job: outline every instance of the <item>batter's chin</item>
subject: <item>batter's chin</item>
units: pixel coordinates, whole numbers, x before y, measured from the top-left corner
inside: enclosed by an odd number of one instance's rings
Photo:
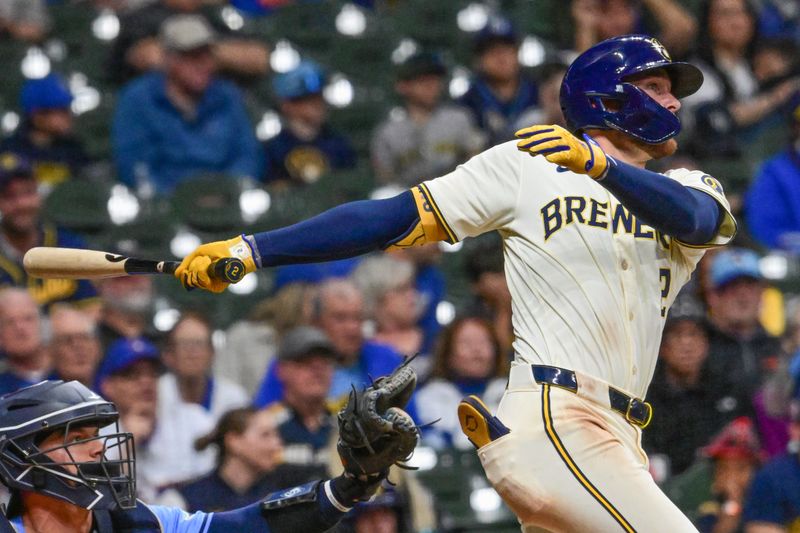
[[[673,155],[677,151],[678,145],[676,139],[670,139],[664,142],[656,144],[641,143],[641,146],[652,159],[659,159]]]

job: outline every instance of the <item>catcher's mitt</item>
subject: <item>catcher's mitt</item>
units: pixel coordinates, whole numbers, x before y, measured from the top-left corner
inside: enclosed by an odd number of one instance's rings
[[[409,459],[419,439],[419,430],[412,419],[403,409],[413,393],[416,383],[416,374],[408,364],[412,358],[408,358],[389,375],[378,378],[366,390],[358,391],[354,387],[350,394],[347,404],[338,414],[339,436],[337,448],[346,472],[357,477],[368,476],[385,473],[392,464],[401,463]]]

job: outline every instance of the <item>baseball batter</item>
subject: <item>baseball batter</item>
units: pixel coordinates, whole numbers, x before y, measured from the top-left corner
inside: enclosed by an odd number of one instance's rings
[[[672,154],[677,147],[679,99],[696,91],[703,81],[698,68],[673,61],[657,39],[639,34],[609,39],[582,53],[568,69],[561,88],[561,104],[571,132],[557,126],[534,126],[517,132],[520,140],[497,145],[475,157],[449,174],[426,182],[392,199],[346,204],[288,228],[203,245],[184,260],[175,275],[187,286],[222,291],[226,284],[209,278],[205,271],[213,259],[240,256],[250,269],[287,263],[317,261],[441,240],[452,242],[494,230],[504,238],[506,276],[512,296],[515,357],[506,392],[495,417],[475,397],[466,398],[458,409],[464,431],[476,447],[490,482],[517,515],[524,531],[634,531],[679,532],[696,530],[658,488],[648,473],[646,456],[640,445],[641,432],[654,414],[643,400],[652,377],[667,310],[707,247],[726,244],[737,229],[719,182],[702,172],[679,169],[659,174],[644,169],[646,161]]]

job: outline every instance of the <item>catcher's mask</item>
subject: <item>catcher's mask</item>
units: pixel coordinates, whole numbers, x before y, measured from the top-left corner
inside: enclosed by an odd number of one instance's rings
[[[90,510],[130,509],[136,506],[135,492],[135,458],[132,434],[120,432],[116,407],[76,381],[45,381],[0,397],[0,479],[12,492],[29,491],[47,495]]]

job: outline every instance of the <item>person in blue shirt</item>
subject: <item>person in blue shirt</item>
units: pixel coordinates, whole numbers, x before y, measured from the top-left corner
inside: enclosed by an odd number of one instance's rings
[[[790,409],[791,422],[790,427],[791,442],[787,453],[770,461],[757,472],[751,485],[744,505],[743,518],[745,533],[770,533],[791,532],[800,531],[800,453],[800,400],[795,399],[791,402]]]
[[[235,531],[239,533],[314,533],[329,530],[359,501],[373,495],[390,464],[381,472],[358,476],[348,474],[275,492],[252,504],[229,511],[216,513],[198,512],[191,514],[178,508],[146,504],[136,499],[135,459],[132,434],[120,432],[116,407],[78,382],[44,381],[0,398],[0,480],[11,492],[10,504],[0,516],[0,533],[28,533],[66,531],[73,533],[218,533]]]
[[[216,61],[211,49],[216,36],[206,21],[198,15],[176,15],[167,19],[162,26],[160,40],[166,52],[163,72],[148,73],[134,80],[122,89],[113,122],[112,133],[114,156],[120,180],[129,186],[167,195],[180,183],[200,174],[212,172],[255,179],[261,175],[263,156],[243,103],[243,97],[233,84],[216,76]]]
[[[282,121],[282,129],[278,135],[268,140],[264,145],[267,162],[264,183],[287,182],[297,185],[312,183],[333,170],[352,168],[356,163],[356,154],[349,140],[332,129],[327,122],[328,108],[322,94],[326,80],[322,69],[313,62],[304,61],[292,70],[277,75],[273,82],[273,90],[278,100]]]
[[[516,130],[530,122],[532,113],[538,109],[538,88],[530,79],[521,72],[521,66],[518,59],[518,36],[509,20],[499,17],[492,17],[487,24],[477,35],[474,42],[474,55],[477,66],[475,75],[470,81],[469,90],[456,101],[471,111],[479,127],[487,133],[492,144],[512,139]]]
[[[789,112],[791,132],[791,138],[788,146],[763,164],[745,195],[745,216],[748,227],[753,236],[762,244],[771,248],[780,248],[800,253],[800,144],[800,92],[793,100]]]
[[[82,144],[74,135],[74,118],[70,107],[74,99],[64,80],[58,75],[51,73],[43,78],[27,80],[23,86],[20,95],[20,101],[23,119],[19,128],[9,137],[0,143],[0,151],[9,151],[23,156],[32,163],[36,179],[42,186],[51,187],[78,176],[90,160]]]
[[[43,279],[28,276],[23,267],[22,260],[25,253],[34,246],[52,246],[72,248],[87,248],[81,238],[48,222],[43,222],[40,217],[43,201],[30,162],[20,155],[6,152],[0,154],[0,286],[13,286],[26,287],[38,304],[47,308],[55,302],[67,302],[85,308],[100,305],[95,287],[87,280]]]

